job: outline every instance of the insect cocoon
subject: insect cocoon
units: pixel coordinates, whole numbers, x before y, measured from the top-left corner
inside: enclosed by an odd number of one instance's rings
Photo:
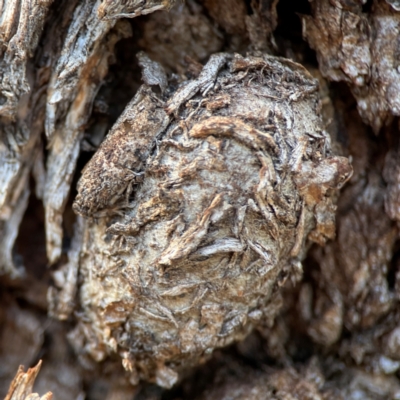
[[[351,175],[352,169],[347,158],[332,155],[330,140],[321,123],[317,81],[300,65],[288,60],[269,56],[243,58],[239,55],[215,54],[196,79],[184,83],[176,89],[170,87],[160,96],[145,84],[126,109],[83,172],[74,206],[75,211],[87,218],[80,260],[80,321],[75,330],[85,332],[86,341],[75,346],[99,361],[114,353],[118,353],[134,384],[141,379],[155,382],[164,387],[171,387],[185,368],[198,364],[218,348],[242,339],[258,324],[271,324],[280,306],[280,287],[287,277],[297,279],[301,273],[301,261],[310,242],[323,243],[334,236],[335,193]],[[165,82],[162,78],[151,82]]]

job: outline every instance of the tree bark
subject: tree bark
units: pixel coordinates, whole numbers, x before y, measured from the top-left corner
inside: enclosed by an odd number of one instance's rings
[[[0,5],[0,394],[8,399],[51,399],[101,399],[356,399],[400,398],[400,147],[399,133],[400,99],[399,81],[400,6],[392,0],[229,0],[127,0],[59,0],[1,0]]]

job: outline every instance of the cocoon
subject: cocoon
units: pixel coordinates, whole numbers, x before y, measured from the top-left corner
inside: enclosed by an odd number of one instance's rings
[[[242,339],[259,324],[271,324],[281,305],[280,287],[288,277],[295,280],[301,276],[301,261],[310,242],[323,243],[334,236],[335,193],[352,174],[348,159],[332,154],[330,138],[323,128],[320,115],[317,81],[301,66],[289,60],[265,55],[244,57],[238,55],[214,54],[197,78],[165,89],[166,78],[161,68],[150,60],[142,60],[145,84],[137,93],[83,172],[74,206],[75,212],[87,218],[80,257],[80,321],[76,328],[86,339],[75,346],[98,361],[111,354],[118,353],[134,384],[141,379],[155,382],[164,387],[171,387],[184,369],[205,360],[215,349]],[[163,90],[156,95],[155,84]]]

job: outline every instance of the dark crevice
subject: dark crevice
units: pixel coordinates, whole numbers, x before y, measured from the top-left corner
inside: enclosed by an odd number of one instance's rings
[[[115,62],[109,66],[109,70],[104,83],[95,99],[95,104],[94,113],[92,119],[98,121],[98,117],[101,116],[106,124],[106,132],[110,129],[131,99],[132,99],[142,83],[141,78],[141,72],[136,55],[141,49],[138,43],[142,37],[143,25],[147,17],[138,17],[133,20],[126,20],[131,24],[132,36],[121,40],[115,45]],[[101,105],[105,105],[104,109]]]
[[[365,4],[362,7],[362,12],[367,14],[371,13],[372,8],[373,4],[373,0],[367,0]]]
[[[281,56],[292,58],[295,62],[300,62],[306,65],[318,66],[318,64],[315,52],[309,46],[307,42],[303,39],[302,32],[302,26],[301,15],[311,15],[311,8],[309,2],[306,0],[280,0],[277,5],[278,23],[277,27],[274,32],[274,36]]]
[[[251,5],[254,0],[253,1],[251,0],[246,0],[245,3],[248,16],[249,15],[253,15],[254,13],[252,5]]]
[[[43,203],[37,198],[35,194],[33,181],[31,181],[31,192],[27,208],[19,229],[14,248],[17,257],[21,257],[24,266],[28,274],[33,276],[39,280],[45,275],[47,268],[46,243],[44,221],[45,218],[44,213]]]
[[[397,282],[397,280],[400,280],[400,267],[400,240],[396,240],[393,250],[393,256],[391,261],[389,265],[389,268],[387,276],[387,280],[389,288],[391,291],[396,290],[396,291],[400,290],[400,287],[396,287],[398,286],[400,282]]]
[[[278,21],[278,26],[275,32],[278,35],[283,37],[287,39],[298,41],[302,41],[302,32],[301,15],[311,15],[311,8],[309,2],[306,0],[280,0],[277,5]]]

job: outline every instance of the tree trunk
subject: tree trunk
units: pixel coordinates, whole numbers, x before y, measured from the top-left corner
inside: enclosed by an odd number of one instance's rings
[[[95,399],[377,399],[400,398],[400,198],[399,81],[400,6],[393,0],[300,0],[140,0],[0,1],[0,396],[14,399]]]

